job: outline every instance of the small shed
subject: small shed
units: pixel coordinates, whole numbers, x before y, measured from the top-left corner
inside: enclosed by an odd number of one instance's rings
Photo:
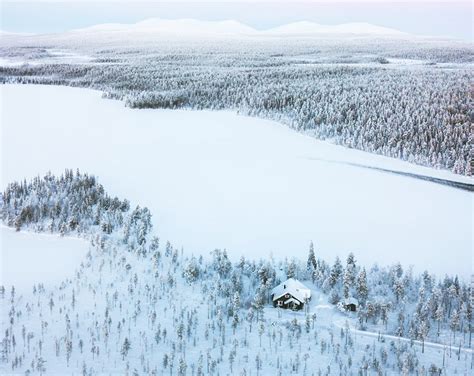
[[[352,297],[348,297],[350,298],[345,299],[343,305],[344,303],[344,308],[346,311],[355,312],[356,312],[358,307],[358,300]]]
[[[271,296],[274,307],[278,307],[282,308],[295,310],[299,310],[303,308],[305,303],[311,298],[311,290],[299,281],[293,278],[288,279],[277,286],[272,290]]]

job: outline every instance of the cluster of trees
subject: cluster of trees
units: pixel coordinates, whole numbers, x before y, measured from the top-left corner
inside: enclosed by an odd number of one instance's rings
[[[8,185],[1,196],[1,218],[6,224],[19,230],[23,227],[27,227],[34,231],[46,231],[59,233],[63,235],[72,232],[80,234],[89,234],[92,228],[98,228],[102,233],[109,234],[119,229],[123,231],[125,241],[134,247],[144,245],[147,234],[151,231],[151,214],[147,208],[137,207],[131,211],[129,201],[109,196],[94,176],[83,174],[78,171],[66,170],[63,174],[57,177],[49,173],[42,177],[36,177],[32,181],[14,182]]]
[[[302,262],[295,260],[274,264],[262,260],[258,262],[241,259],[237,265],[232,267],[225,254],[218,251],[214,251],[214,264],[220,265],[213,270],[228,270],[225,274],[217,273],[221,278],[220,283],[213,287],[216,292],[228,300],[227,306],[232,308],[235,298],[234,293],[241,293],[243,286],[250,286],[255,293],[237,297],[245,307],[254,311],[256,316],[263,315],[263,309],[269,301],[271,289],[285,278],[297,278],[311,282],[328,297],[329,302],[334,305],[343,304],[347,299],[355,298],[358,304],[357,313],[358,327],[363,330],[371,329],[400,337],[405,337],[423,342],[427,339],[438,343],[453,344],[471,347],[473,327],[472,287],[465,283],[460,282],[459,278],[446,276],[440,280],[426,272],[415,276],[411,269],[404,271],[403,267],[399,264],[384,268],[377,266],[368,269],[358,266],[353,253],[349,254],[344,266],[338,256],[332,265],[315,257],[313,244],[311,244],[306,265]],[[281,270],[285,271],[284,275],[277,273]]]
[[[158,46],[115,47],[96,51],[101,63],[81,64],[47,64],[0,67],[0,81],[7,82],[62,84],[96,88],[105,92],[105,96],[124,100],[127,106],[134,108],[154,108],[233,109],[249,115],[275,119],[321,139],[327,139],[344,146],[401,159],[417,164],[450,170],[457,174],[472,175],[472,168],[470,154],[472,127],[472,70],[460,64],[444,68],[438,65],[410,66],[398,67],[384,56],[365,57],[368,51],[379,51],[379,46],[369,41],[354,41],[356,47],[346,46],[350,50],[344,54],[340,42],[332,41],[333,45],[314,40],[292,44],[283,43],[279,46],[269,40],[240,43],[225,47],[220,44],[195,46],[175,44],[172,49],[157,42]],[[472,50],[458,46],[433,46],[426,48],[408,43],[403,48],[387,41],[380,49],[385,56],[411,59],[422,58],[432,62],[455,61],[469,61]],[[103,63],[109,59],[119,59],[120,63]]]
[[[357,299],[359,306],[357,314],[360,328],[365,330],[381,323],[386,333],[423,341],[428,338],[436,342],[455,343],[457,334],[462,336],[462,343],[471,348],[473,327],[472,287],[465,283],[461,283],[457,276],[453,277],[446,276],[440,280],[426,272],[415,276],[411,269],[406,272],[399,263],[385,269],[375,266],[367,270],[357,265],[353,253],[349,254],[344,267],[338,257],[332,266],[321,260],[317,260],[317,267],[313,267],[311,246],[306,274],[322,291],[329,295],[331,304],[336,304],[352,297]]]
[[[116,209],[111,233],[94,220],[98,205],[103,212],[109,213],[100,203],[107,197],[93,176],[68,171],[60,177],[48,176],[28,182],[10,184],[1,197],[0,214],[15,224],[14,213],[20,217],[23,209],[38,202],[47,205],[56,201],[62,212],[71,209],[69,202],[73,201],[85,218],[78,218],[94,249],[73,276],[51,289],[37,283],[31,292],[17,292],[14,287],[0,287],[2,333],[0,339],[0,371],[5,372],[63,372],[67,369],[85,375],[104,373],[195,375],[243,374],[360,375],[394,373],[428,375],[451,374],[473,367],[471,354],[461,349],[469,344],[466,338],[472,332],[469,299],[471,289],[454,277],[438,281],[427,273],[417,276],[397,265],[387,268],[374,267],[368,270],[358,266],[354,255],[349,255],[344,265],[338,258],[332,265],[318,258],[311,244],[307,262],[295,260],[277,262],[266,260],[230,260],[225,251],[214,250],[208,258],[187,256],[168,242],[163,245],[151,231],[150,214],[147,209]],[[356,297],[360,303],[359,317],[346,316],[346,324],[339,327],[314,304],[306,304],[304,312],[286,312],[272,308],[268,301],[271,288],[288,276],[304,280],[335,304],[347,297]],[[381,334],[376,338],[354,333],[350,324],[359,322],[362,327],[374,326],[381,333],[392,333],[401,322],[404,330],[395,334],[421,340],[428,338],[446,344],[443,359],[438,357],[438,350],[403,341],[389,340]],[[46,223],[58,218],[55,210],[46,210],[44,216],[36,215],[21,223],[21,227],[47,230]],[[82,191],[80,200],[73,197],[76,193],[67,190],[73,183]],[[67,234],[78,230],[65,226]],[[450,342],[446,341],[446,334],[451,334]],[[422,352],[434,352],[426,357]]]

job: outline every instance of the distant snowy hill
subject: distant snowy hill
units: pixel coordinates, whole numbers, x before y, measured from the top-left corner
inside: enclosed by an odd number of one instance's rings
[[[264,34],[277,34],[280,36],[288,35],[315,34],[359,34],[382,35],[400,35],[407,34],[397,30],[365,23],[351,23],[336,25],[323,25],[311,22],[301,21],[303,22],[297,22],[284,25],[265,31]]]
[[[252,36],[280,36],[278,37],[309,35],[307,36],[322,35],[341,35],[345,34],[362,35],[389,36],[401,36],[407,34],[397,30],[365,23],[350,23],[338,25],[323,25],[311,22],[304,21],[292,23],[265,30],[257,30],[247,25],[233,20],[219,21],[204,21],[192,19],[185,19],[169,20],[153,18],[133,24],[120,24],[114,23],[97,25],[81,29],[72,30],[73,33],[82,32],[111,32],[144,33],[152,33],[173,35],[180,36],[218,36],[229,35]]]
[[[162,34],[185,35],[201,36],[202,35],[252,34],[257,31],[251,27],[233,20],[219,21],[203,21],[192,19],[185,19],[169,20],[152,18],[133,24],[101,24],[82,29],[73,30],[73,32],[97,32],[103,31],[108,32],[112,31],[119,32],[157,33]]]

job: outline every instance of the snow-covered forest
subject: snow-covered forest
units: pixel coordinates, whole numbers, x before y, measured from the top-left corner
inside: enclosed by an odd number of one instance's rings
[[[0,374],[246,375],[471,375],[474,371],[473,331],[474,277],[471,273],[472,173],[474,48],[471,42],[420,36],[366,23],[331,25],[299,22],[261,31],[235,21],[215,21],[150,19],[132,24],[107,24],[50,34],[18,34],[0,31],[0,85],[1,106],[2,166],[0,208],[2,239],[0,278]],[[287,289],[287,280],[307,292],[301,300],[274,291]]]
[[[109,196],[94,176],[68,170],[61,176],[48,175],[31,180],[9,184],[0,198],[0,215],[4,223],[19,230],[77,236],[91,242],[92,250],[74,274],[52,289],[36,283],[29,292],[17,292],[14,286],[0,287],[2,333],[0,353],[2,373],[49,373],[69,371],[86,375],[100,373],[194,375],[259,374],[352,375],[378,374],[435,375],[471,374],[473,368],[472,333],[472,288],[455,276],[439,279],[426,272],[420,275],[398,265],[366,268],[358,266],[357,255],[348,254],[346,259],[329,264],[318,257],[317,240],[309,245],[307,260],[254,260],[242,258],[232,263],[224,250],[214,250],[208,255],[194,255],[161,241],[152,226],[150,211],[118,198]],[[297,277],[314,290],[312,299],[302,312],[294,312],[273,308],[269,301],[269,290],[288,277]],[[357,313],[345,312],[338,303],[349,297],[356,298],[361,306]]]
[[[141,32],[139,36],[95,30],[48,36],[26,37],[4,37],[0,49],[0,82],[38,83],[80,86],[102,90],[106,97],[120,99],[133,108],[233,109],[245,114],[274,119],[315,137],[349,147],[400,159],[421,165],[450,170],[457,174],[471,175],[472,111],[473,45],[460,42],[406,37],[324,38],[283,38],[263,37],[210,40],[180,39],[171,41]]]

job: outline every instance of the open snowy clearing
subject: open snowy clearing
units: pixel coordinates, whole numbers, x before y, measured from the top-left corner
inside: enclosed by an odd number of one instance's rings
[[[67,50],[55,49],[45,49],[43,53],[45,55],[40,55],[35,57],[31,57],[27,59],[16,57],[0,57],[0,66],[7,67],[16,67],[24,65],[54,64],[79,64],[92,63],[93,61],[92,57]]]
[[[0,282],[9,292],[12,285],[20,293],[30,292],[34,284],[41,283],[50,286],[54,286],[73,275],[74,271],[80,264],[89,249],[88,243],[82,239],[70,237],[60,237],[55,234],[50,235],[27,232],[17,232],[13,229],[1,226],[0,231],[1,246],[0,251]]]
[[[404,265],[414,265],[417,270],[427,269],[438,274],[456,273],[466,278],[472,273],[472,193],[408,177],[394,175],[340,163],[329,163],[324,160],[362,164],[470,182],[467,178],[328,144],[297,133],[275,122],[236,115],[230,112],[150,110],[134,110],[126,108],[118,101],[104,100],[97,91],[64,87],[7,85],[0,88],[2,96],[2,189],[10,181],[23,179],[48,172],[59,173],[66,168],[76,168],[97,175],[108,191],[151,209],[157,233],[163,238],[193,254],[207,253],[215,248],[226,248],[231,256],[265,257],[272,254],[276,257],[306,257],[309,241],[314,240],[318,254],[330,261],[337,255],[344,257],[352,250],[359,262],[366,265],[400,262]]]

